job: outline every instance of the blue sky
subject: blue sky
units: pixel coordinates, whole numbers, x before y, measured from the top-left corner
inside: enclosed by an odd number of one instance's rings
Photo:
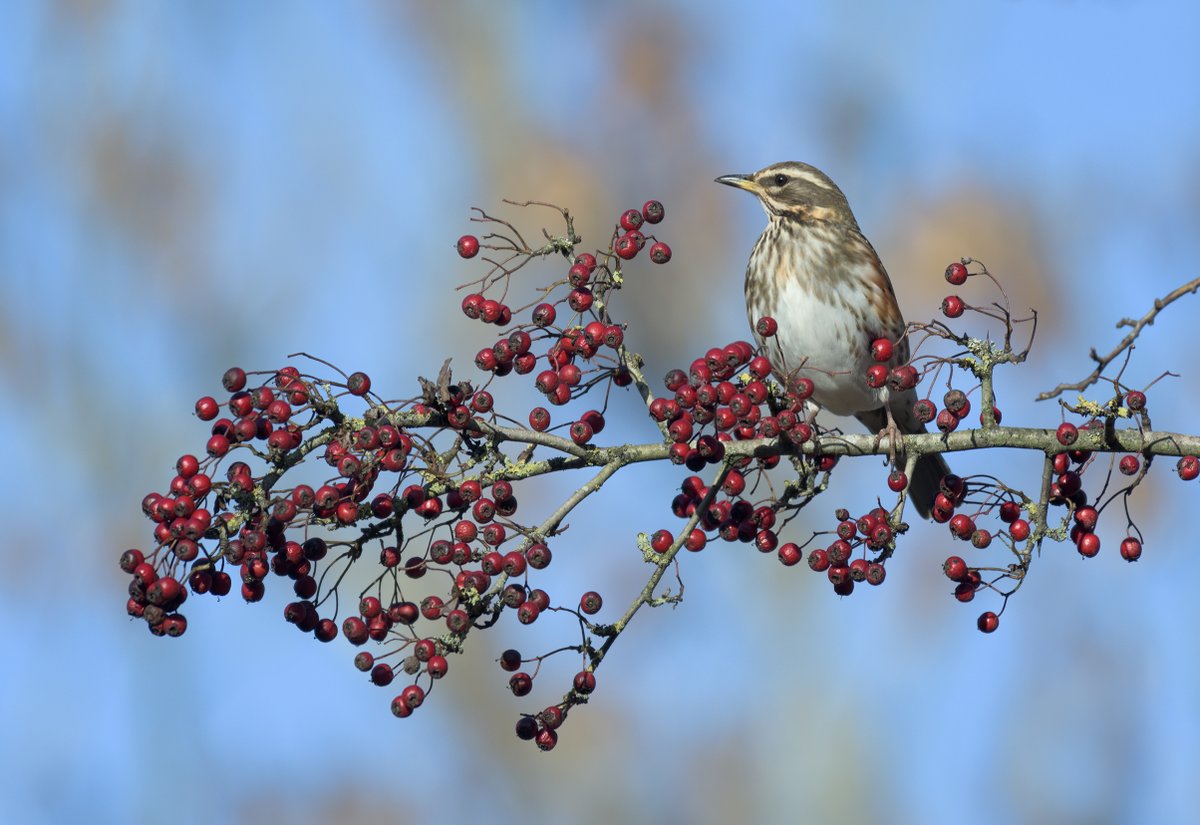
[[[974,631],[979,608],[954,604],[936,573],[950,540],[933,526],[914,529],[879,590],[839,601],[810,574],[719,546],[686,561],[684,605],[640,616],[602,670],[594,701],[571,719],[553,756],[541,756],[509,734],[519,710],[483,647],[454,662],[445,691],[408,721],[392,720],[385,697],[352,669],[349,645],[318,646],[278,620],[283,601],[189,603],[189,635],[160,641],[125,619],[116,555],[150,537],[137,504],[205,434],[189,412],[230,364],[269,369],[300,349],[366,372],[398,398],[449,356],[467,361],[483,342],[457,316],[453,286],[473,276],[451,249],[474,207],[498,208],[501,198],[551,198],[575,210],[586,240],[599,243],[622,208],[661,197],[675,259],[627,286],[629,337],[659,373],[745,333],[739,275],[763,216],[754,204],[710,180],[790,157],[818,164],[840,183],[891,271],[909,319],[931,316],[945,291],[940,268],[963,253],[985,258],[1019,306],[1038,306],[1044,318],[1033,362],[1002,378],[1006,423],[1057,424],[1058,410],[1031,402],[1037,391],[1088,372],[1087,348],[1112,346],[1116,322],[1193,275],[1200,226],[1200,10],[1192,3],[1053,2],[797,4],[510,4],[116,4],[12,4],[0,33],[0,423],[9,434],[0,492],[10,524],[0,596],[10,675],[0,682],[0,792],[14,821],[244,821],[282,812],[289,821],[520,814],[535,821],[789,819],[798,810],[826,822],[1181,821],[1192,811],[1200,753],[1195,599],[1189,586],[1187,514],[1196,494],[1162,466],[1135,503],[1147,556],[1132,566],[1115,556],[1124,524],[1102,522],[1105,550],[1086,564],[1071,549],[1049,545],[992,637]],[[640,467],[573,523],[575,557],[549,580],[564,594],[596,588],[615,606],[639,585],[632,533],[667,525],[677,472]],[[1194,432],[1193,302],[1165,313],[1137,347],[1130,383],[1177,371],[1150,393],[1156,427]],[[962,457],[960,466],[1032,485],[1038,460],[1006,455]],[[880,469],[860,464],[829,495],[863,508]],[[610,416],[612,437],[652,438],[633,404]],[[485,644],[526,643],[514,625]]]

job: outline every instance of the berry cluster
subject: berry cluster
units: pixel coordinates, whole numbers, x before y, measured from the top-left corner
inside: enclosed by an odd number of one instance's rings
[[[154,525],[151,548],[125,550],[118,563],[130,579],[126,609],[156,635],[179,636],[188,629],[181,609],[190,595],[228,596],[237,580],[243,600],[258,603],[277,582],[290,588],[283,619],[325,643],[341,636],[358,649],[352,662],[375,685],[389,689],[393,714],[405,718],[422,705],[473,632],[494,626],[510,613],[519,627],[556,613],[577,628],[580,640],[537,656],[506,649],[497,658],[510,692],[528,697],[550,657],[574,653],[567,690],[541,711],[520,716],[516,734],[549,751],[569,711],[594,693],[597,667],[639,608],[676,602],[681,596],[655,590],[681,550],[697,553],[714,541],[749,544],[791,568],[805,559],[843,597],[862,582],[879,586],[904,531],[903,505],[908,479],[898,465],[890,467],[885,486],[897,497],[889,508],[879,498],[857,519],[843,506],[833,511],[837,523],[800,543],[780,537],[788,523],[826,487],[841,454],[882,454],[879,436],[840,433],[817,426],[813,380],[799,371],[781,377],[765,352],[742,340],[709,349],[685,369],[670,369],[659,398],[641,373],[642,359],[625,348],[626,327],[611,314],[627,265],[646,247],[653,264],[670,261],[671,248],[646,231],[665,217],[661,203],[621,212],[605,249],[580,253],[571,215],[558,207],[565,230],[531,247],[512,223],[476,210],[488,233],[458,238],[458,255],[485,263],[486,275],[463,286],[462,313],[494,330],[473,360],[482,380],[455,380],[448,363],[411,398],[385,401],[362,372],[317,375],[290,364],[267,372],[225,371],[222,394],[197,400],[194,414],[209,426],[201,456],[182,454],[164,491],[144,496],[141,509]],[[979,309],[949,295],[942,313],[951,320],[969,311],[1003,325],[1002,344],[957,333],[940,321],[910,325],[903,340],[874,339],[863,382],[872,389],[908,392],[927,378],[946,383],[940,411],[927,394],[913,408],[918,420],[935,423],[939,433],[912,436],[923,449],[969,449],[975,435],[1046,453],[1045,488],[1030,496],[990,476],[944,476],[931,515],[969,548],[944,560],[956,600],[969,603],[983,589],[1007,599],[1021,585],[1043,540],[1071,541],[1084,558],[1099,554],[1099,515],[1141,483],[1154,456],[1188,439],[1155,437],[1144,392],[1114,379],[1111,399],[1063,406],[1068,420],[1055,430],[1003,427],[994,387],[995,367],[1023,362],[1029,351],[1012,348],[1014,322],[1006,299]],[[651,567],[650,579],[618,619],[600,623],[604,600],[595,590],[554,600],[541,579],[567,514],[626,465],[665,459],[688,470],[669,510],[684,524],[638,537],[642,557]],[[634,385],[660,437],[648,444],[599,444],[610,397]],[[596,475],[535,518],[518,502],[519,484],[530,477],[586,467]],[[506,303],[516,276],[528,263],[561,258],[560,276],[523,306]],[[499,412],[490,382],[526,375],[540,402],[509,415]],[[903,361],[916,334],[949,342],[958,352]],[[954,287],[989,272],[966,258],[945,271]],[[1095,496],[1084,491],[1085,475],[1105,453],[1113,461]],[[1141,537],[1129,517],[1119,554],[1131,562],[1142,556]],[[1200,477],[1200,458],[1182,455],[1176,470],[1184,481]],[[1009,551],[1010,563],[988,566],[978,555],[997,546]],[[981,430],[959,433],[976,395]],[[756,334],[767,342],[779,331],[775,318],[757,320]],[[983,632],[996,630],[1004,605],[977,618]]]
[[[390,686],[399,675],[409,681],[391,700],[393,714],[405,718],[421,705],[471,631],[491,626],[508,610],[525,626],[550,610],[573,614],[584,629],[604,629],[591,622],[604,603],[596,591],[584,592],[573,605],[556,605],[530,578],[551,563],[550,541],[565,512],[534,522],[519,520],[516,482],[552,469],[531,459],[534,446],[584,446],[605,428],[601,410],[585,409],[565,424],[570,439],[553,435],[549,412],[542,406],[529,412],[530,431],[509,427],[487,388],[453,380],[448,368],[415,398],[389,403],[374,396],[366,373],[320,379],[289,365],[272,372],[250,373],[235,367],[223,375],[224,398],[206,396],[195,403],[196,416],[210,425],[203,459],[182,455],[166,492],[146,495],[142,510],[155,524],[151,551],[126,550],[119,563],[132,578],[127,606],[129,614],[144,620],[155,635],[181,636],[188,624],[180,609],[190,594],[228,595],[237,576],[243,600],[261,601],[272,578],[286,579],[295,598],[283,607],[284,620],[328,643],[341,633],[353,646],[377,645],[357,652],[353,664],[377,686]],[[510,374],[530,376],[551,407],[564,407],[594,390],[628,386],[633,380],[622,327],[609,314],[610,294],[622,285],[622,266],[649,241],[651,261],[664,264],[672,256],[669,247],[639,230],[664,218],[660,202],[623,213],[609,249],[570,256],[579,239],[565,210],[566,232],[540,249],[529,249],[511,225],[482,214],[480,220],[502,229],[482,239],[466,234],[456,243],[460,256],[471,259],[483,250],[504,257],[461,303],[466,316],[505,329],[502,336],[475,356],[487,382]],[[596,651],[587,644],[571,647],[584,656],[564,699],[535,715],[522,716],[517,732],[549,750],[569,707],[584,701],[595,687]],[[570,257],[566,272],[518,322],[503,299],[513,273],[530,260],[561,253]],[[349,615],[338,621],[338,590],[352,567],[377,554],[378,562]],[[509,687],[518,696],[529,694],[543,657],[528,659],[537,666],[511,675]],[[312,482],[282,484],[318,457],[327,469]],[[518,671],[524,662],[514,650],[499,659],[504,670]],[[527,449],[520,457],[503,453],[499,445],[509,438]],[[344,409],[356,397],[366,408],[357,418]]]

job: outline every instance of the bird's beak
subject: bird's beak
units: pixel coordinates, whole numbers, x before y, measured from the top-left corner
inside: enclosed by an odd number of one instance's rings
[[[716,182],[759,194],[760,188],[750,175],[742,174],[731,174],[722,176],[715,179]]]

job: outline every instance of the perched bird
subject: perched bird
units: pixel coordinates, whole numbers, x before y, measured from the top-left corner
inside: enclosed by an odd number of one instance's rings
[[[770,339],[754,333],[769,357],[777,375],[785,384],[805,376],[813,382],[812,400],[835,415],[852,415],[874,433],[921,433],[927,430],[914,414],[915,390],[867,386],[866,373],[873,364],[872,343],[882,337],[894,344],[888,367],[906,363],[910,355],[905,325],[890,279],[875,250],[861,231],[844,194],[827,175],[809,164],[783,161],[754,173],[721,176],[715,181],[756,194],[770,221],[752,249],[745,276],[746,307],[752,328],[766,315],[775,319],[778,331]],[[909,496],[921,517],[928,517],[941,480],[949,471],[944,458],[937,454],[920,457],[909,481]]]

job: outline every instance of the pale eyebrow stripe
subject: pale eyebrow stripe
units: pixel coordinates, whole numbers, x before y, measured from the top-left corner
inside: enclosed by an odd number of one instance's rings
[[[820,188],[826,189],[830,188],[829,183],[823,178],[803,170],[797,170],[794,174],[795,177],[800,178]]]

